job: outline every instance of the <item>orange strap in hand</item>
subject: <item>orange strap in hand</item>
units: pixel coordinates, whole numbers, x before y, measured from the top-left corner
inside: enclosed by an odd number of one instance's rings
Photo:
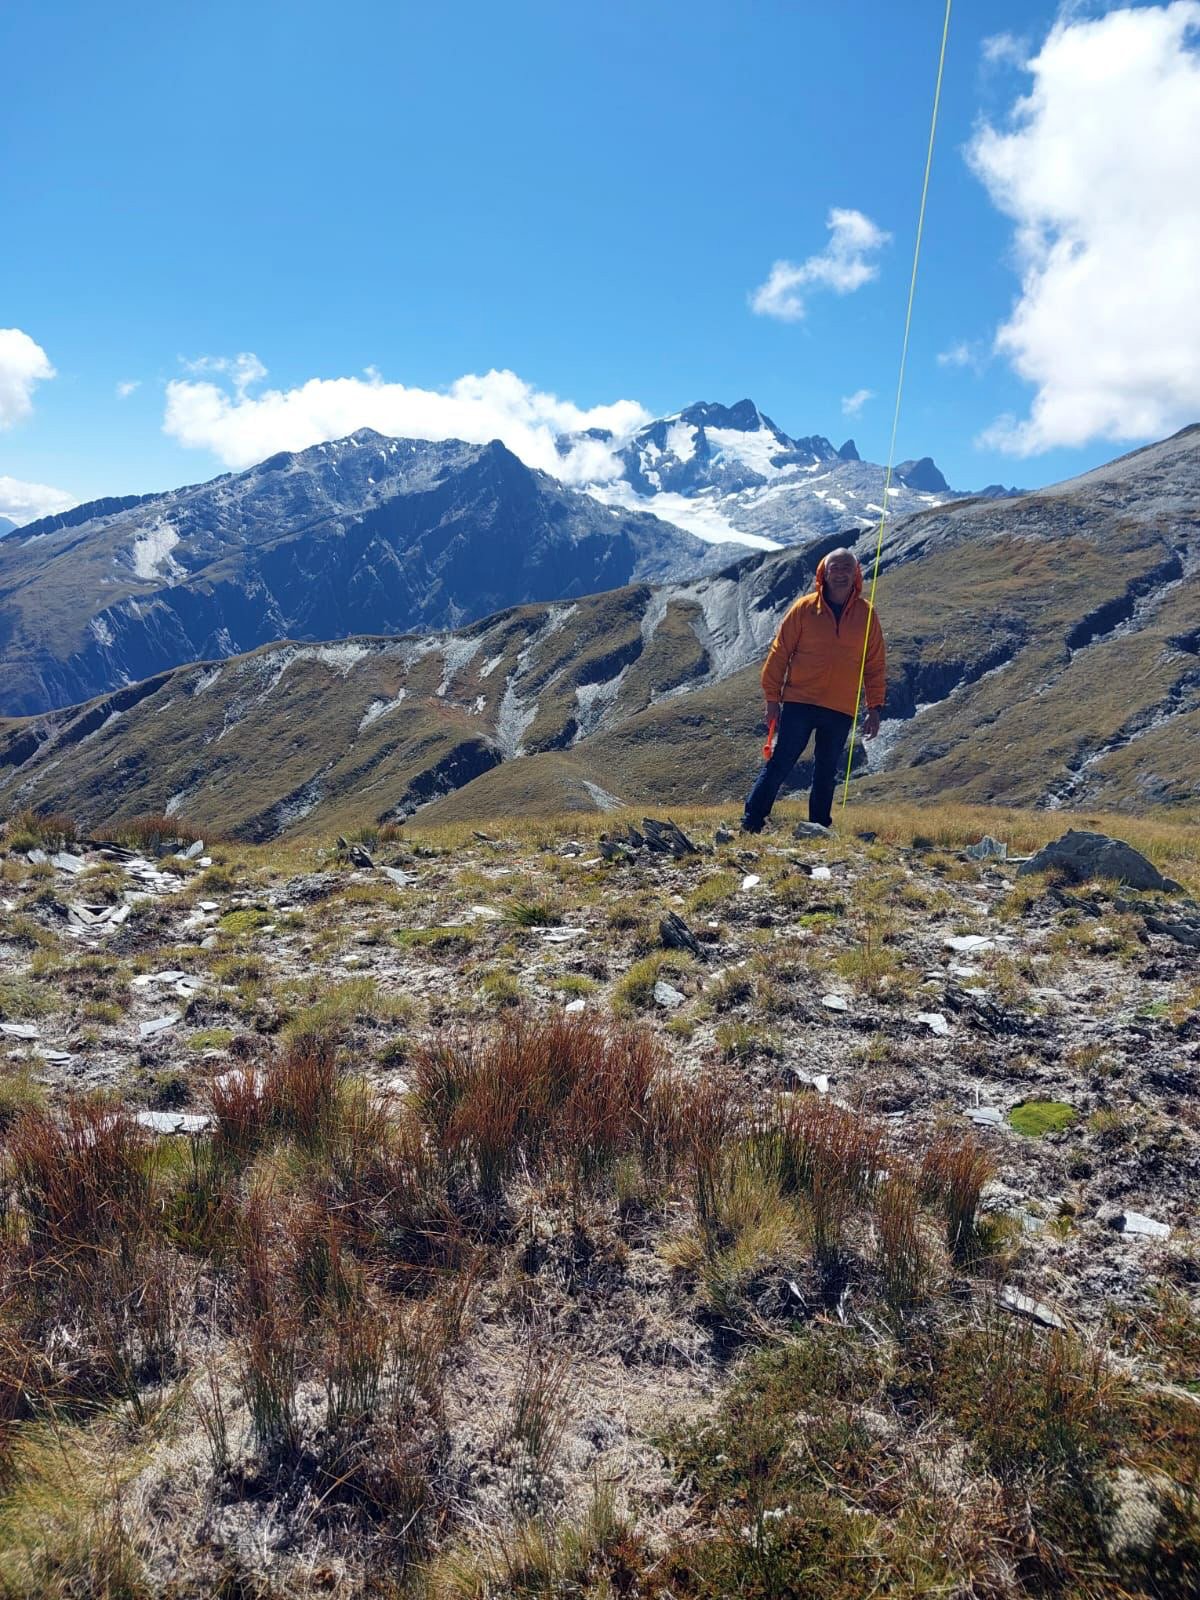
[[[769,721],[766,739],[763,748],[763,760],[769,760],[772,756],[776,738],[777,720],[773,718]]]

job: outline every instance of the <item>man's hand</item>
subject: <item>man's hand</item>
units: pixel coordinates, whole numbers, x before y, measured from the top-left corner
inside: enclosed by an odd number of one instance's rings
[[[778,723],[781,713],[781,702],[767,700],[765,703],[765,717],[768,725],[773,721]]]
[[[880,708],[870,708],[867,712],[864,724],[864,738],[868,740],[874,739],[880,731],[881,713]]]

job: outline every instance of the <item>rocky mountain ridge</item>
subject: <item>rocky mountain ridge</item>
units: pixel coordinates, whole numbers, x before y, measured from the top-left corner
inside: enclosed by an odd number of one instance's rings
[[[0,554],[0,712],[19,715],[71,703],[192,660],[232,656],[272,640],[453,627],[522,601],[569,598],[645,578],[689,577],[730,557],[641,509],[611,509],[522,463],[498,441],[482,446],[393,439],[363,429],[346,439],[272,457],[252,469],[164,494],[105,499],[38,521],[5,538]]]
[[[761,744],[758,666],[784,608],[807,587],[828,541],[750,555],[725,570],[680,584],[633,584],[593,596],[508,609],[458,630],[323,643],[276,643],[228,661],[189,665],[72,709],[0,725],[0,807],[34,804],[90,817],[160,809],[257,840],[293,830],[407,816],[424,807],[449,818],[645,803],[725,802],[744,792]],[[1196,806],[1200,785],[1200,428],[1192,428],[1077,479],[1013,501],[961,500],[890,527],[877,597],[889,647],[887,718],[855,787],[872,794],[1058,806]]]
[[[904,461],[894,468],[889,486],[885,467],[862,460],[852,438],[837,449],[824,435],[791,438],[748,398],[730,407],[705,401],[645,425],[616,453],[623,474],[614,480],[590,486],[590,492],[607,504],[655,509],[663,516],[708,538],[739,538],[762,545],[803,543],[841,531],[877,525],[887,498],[889,520],[894,521],[918,511],[966,496],[950,487],[930,456]],[[1003,496],[1018,493],[994,485],[985,493]]]

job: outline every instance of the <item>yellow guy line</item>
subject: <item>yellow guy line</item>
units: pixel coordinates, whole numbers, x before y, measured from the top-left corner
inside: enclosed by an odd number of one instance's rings
[[[885,489],[878,530],[869,595],[870,612],[873,617],[877,581],[893,468],[922,238],[942,87],[952,0],[946,0],[945,12],[915,242],[885,481]],[[861,702],[870,629],[864,631],[864,640],[841,806],[843,811],[847,802],[857,723]]]

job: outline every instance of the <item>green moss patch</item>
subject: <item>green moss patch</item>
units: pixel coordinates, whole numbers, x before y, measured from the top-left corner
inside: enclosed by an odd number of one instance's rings
[[[272,922],[272,914],[261,908],[248,907],[227,912],[220,919],[218,925],[223,932],[237,936],[248,934]]]
[[[1064,1102],[1046,1100],[1028,1102],[1013,1109],[1009,1114],[1009,1122],[1014,1131],[1031,1138],[1041,1138],[1050,1133],[1061,1132],[1075,1123],[1078,1114],[1074,1107]]]

